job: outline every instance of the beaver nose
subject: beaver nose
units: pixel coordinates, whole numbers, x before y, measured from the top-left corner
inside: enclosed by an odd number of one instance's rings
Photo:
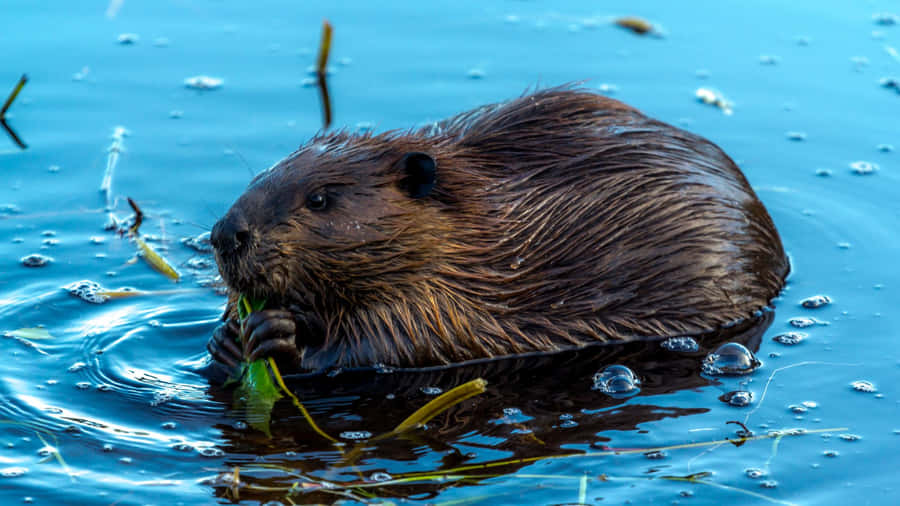
[[[211,232],[210,241],[215,249],[221,254],[232,254],[240,251],[248,246],[250,239],[250,230],[248,222],[242,213],[231,211],[223,218],[218,221],[214,226]]]

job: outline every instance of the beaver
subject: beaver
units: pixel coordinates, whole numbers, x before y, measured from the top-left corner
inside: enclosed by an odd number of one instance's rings
[[[552,352],[595,344],[681,336],[698,336],[732,326],[766,309],[782,288],[790,266],[772,219],[733,160],[709,140],[648,117],[626,104],[583,89],[564,87],[536,91],[506,102],[483,106],[422,128],[382,133],[323,132],[255,178],[210,233],[216,260],[229,294],[222,322],[206,346],[214,361],[233,368],[241,359],[237,302],[240,295],[265,302],[265,309],[252,314],[243,324],[250,360],[272,356],[281,367],[295,372],[371,366],[415,368],[537,352]]]

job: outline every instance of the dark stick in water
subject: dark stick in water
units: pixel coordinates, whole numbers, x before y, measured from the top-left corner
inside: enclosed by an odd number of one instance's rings
[[[27,145],[20,139],[16,133],[8,124],[5,119],[5,114],[28,80],[27,74],[23,74],[0,110],[0,127],[2,127],[17,146],[22,149],[26,149]]]
[[[326,72],[327,63],[330,52],[332,33],[332,26],[327,20],[323,20],[322,34],[316,66],[317,79],[323,111],[323,128],[326,129],[330,126],[332,119],[331,103],[327,85]]]

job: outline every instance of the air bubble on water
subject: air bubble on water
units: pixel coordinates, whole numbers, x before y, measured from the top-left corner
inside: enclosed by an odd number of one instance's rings
[[[800,332],[784,332],[786,333],[779,334],[773,337],[773,341],[777,342],[784,345],[794,345],[798,344],[807,338],[808,334]]]
[[[220,78],[203,75],[197,75],[199,76],[194,76],[184,79],[184,85],[188,88],[198,90],[214,90],[220,88],[224,83],[224,79]]]
[[[213,458],[217,457],[221,457],[225,455],[224,451],[218,448],[214,447],[206,447],[204,448],[198,449],[198,452],[201,456]]]
[[[866,161],[855,161],[849,164],[852,172],[857,175],[870,175],[879,170],[878,164]]]
[[[467,71],[466,75],[469,79],[478,80],[482,79],[486,76],[485,71],[479,68],[473,68]]]
[[[632,370],[623,365],[609,365],[601,371],[596,373],[593,377],[593,389],[616,398],[620,398],[637,394],[640,390],[640,380]]]
[[[31,254],[21,258],[20,261],[23,266],[32,268],[43,267],[48,265],[55,260],[52,257],[44,255],[38,254]]]
[[[438,395],[442,393],[443,391],[442,389],[438,387],[429,386],[425,386],[420,388],[421,392],[427,395]]]
[[[813,401],[804,401],[800,403],[802,404],[801,405],[807,408],[814,409],[818,407],[818,406],[817,402]]]
[[[88,365],[84,362],[77,362],[73,364],[68,368],[68,372],[76,372],[82,370]]]
[[[108,453],[113,451],[114,449],[113,445],[108,443],[107,443],[102,446],[102,451]]]
[[[773,489],[777,487],[778,483],[777,481],[773,480],[765,480],[761,482],[760,483],[760,487],[769,489]]]
[[[559,423],[558,427],[561,428],[573,428],[578,426],[580,424],[574,420],[564,420]]]
[[[789,131],[785,134],[787,139],[792,141],[799,142],[807,140],[807,135],[805,132],[795,131]]]
[[[119,462],[123,464],[128,465],[133,463],[133,459],[130,457],[123,457],[119,459]]]
[[[367,431],[346,431],[341,433],[340,433],[339,437],[343,439],[356,441],[368,439],[372,437],[372,433]]]
[[[190,269],[197,270],[206,270],[212,268],[213,264],[211,260],[207,258],[193,257],[186,261],[185,265]]]
[[[90,382],[79,382],[75,384],[75,387],[80,390],[85,390],[89,389],[92,386]]]
[[[847,433],[843,433],[839,435],[839,438],[844,441],[853,442],[857,441],[861,439],[861,436],[854,434]]]
[[[833,171],[829,169],[821,168],[815,170],[815,175],[819,177],[829,177],[833,175]]]
[[[663,459],[667,457],[667,454],[663,451],[652,451],[644,453],[645,458],[653,460],[658,460]]]
[[[177,424],[174,422],[169,421],[171,422],[166,422],[161,425],[162,428],[166,430],[173,430],[177,428]]]
[[[39,449],[38,450],[37,452],[40,457],[47,457],[53,455],[57,452],[56,448],[48,445],[43,447]]]
[[[749,349],[738,343],[731,342],[722,345],[714,352],[709,354],[705,359],[702,368],[703,373],[711,376],[728,375],[744,375],[752,373],[762,365],[762,364]]]
[[[100,293],[105,290],[101,285],[95,282],[87,280],[83,280],[69,284],[64,287],[70,294],[80,298],[90,303],[99,304],[106,302],[109,298],[108,296]]]
[[[739,390],[728,392],[719,397],[720,400],[734,407],[744,407],[750,405],[754,395],[748,391]]]
[[[117,38],[117,42],[122,45],[132,45],[138,42],[140,37],[134,33],[121,33]]]
[[[25,475],[28,471],[28,469],[24,467],[8,467],[4,468],[0,468],[0,476],[7,478],[12,478],[19,477]]]
[[[874,23],[881,26],[891,26],[895,25],[900,24],[900,18],[897,14],[884,12],[874,14],[872,18]]]
[[[758,479],[767,475],[767,474],[764,470],[756,468],[749,468],[745,470],[746,476],[752,479]]]
[[[872,382],[865,380],[852,381],[851,386],[854,390],[867,393],[873,393],[877,391],[876,386]]]
[[[805,414],[808,410],[809,409],[804,406],[800,405],[791,405],[787,407],[790,411],[796,414]]]
[[[759,57],[759,63],[763,65],[775,65],[779,63],[780,59],[778,56],[772,55],[768,55],[764,54]]]
[[[893,145],[889,144],[880,144],[876,146],[876,148],[879,152],[886,153],[892,152],[895,150],[894,149]]]
[[[521,409],[513,407],[509,407],[511,408],[503,408],[503,414],[510,417],[515,416],[523,414],[522,413]]]
[[[375,482],[380,482],[389,481],[393,479],[391,475],[385,472],[376,472],[370,475],[369,480]]]
[[[831,304],[832,300],[829,296],[825,295],[816,295],[803,299],[800,303],[801,306],[808,309],[815,309]]]
[[[190,452],[194,450],[194,448],[191,444],[183,442],[179,442],[172,445],[172,449],[176,451],[183,452]]]
[[[193,237],[185,237],[181,239],[181,243],[185,246],[201,253],[212,253],[213,249],[210,240],[210,232],[204,232],[197,236]]]
[[[693,338],[688,336],[683,336],[679,337],[674,337],[668,338],[661,342],[661,347],[669,351],[688,353],[697,352],[699,348],[697,341]]]
[[[817,320],[813,318],[809,317],[795,317],[788,320],[788,324],[796,328],[808,328],[817,325],[827,325],[830,323],[823,321]]]
[[[822,454],[826,457],[833,458],[838,456],[839,454],[837,451],[833,450],[826,450]]]

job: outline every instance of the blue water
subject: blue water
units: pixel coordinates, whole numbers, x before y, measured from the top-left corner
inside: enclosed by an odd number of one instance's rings
[[[344,502],[402,498],[432,503],[688,503],[895,504],[900,442],[900,329],[896,307],[900,168],[900,94],[878,82],[900,74],[900,24],[878,24],[872,15],[900,11],[895,2],[603,2],[346,2],[122,1],[110,18],[106,2],[12,1],[0,6],[1,99],[24,72],[30,79],[6,118],[29,148],[21,150],[0,131],[0,332],[43,325],[52,337],[31,342],[4,337],[0,370],[0,502],[47,504],[209,504],[236,500],[225,475],[241,472],[240,503]],[[252,174],[267,167],[312,136],[322,124],[316,88],[301,86],[315,57],[323,17],[335,26],[330,85],[337,127],[403,128],[431,121],[486,103],[516,96],[532,86],[582,81],[653,116],[708,137],[737,160],[769,210],[792,258],[793,273],[757,352],[764,366],[748,378],[700,377],[698,358],[674,365],[637,349],[630,358],[588,357],[560,369],[559,364],[493,375],[487,390],[406,437],[370,443],[351,467],[339,449],[313,432],[288,400],[275,404],[270,438],[244,425],[242,413],[231,409],[231,396],[195,373],[225,301],[206,281],[216,273],[207,257],[179,243],[207,230],[241,192]],[[420,386],[452,387],[463,379],[450,377],[381,378],[367,388],[329,384],[297,389],[325,433],[386,432],[429,399]],[[185,275],[177,285],[134,258],[135,244],[102,227],[107,219],[99,190],[116,126],[128,129],[112,185],[119,219],[131,215],[124,196],[135,198],[147,215],[141,232]],[[591,389],[590,376],[610,360],[627,363],[645,380],[640,396],[615,400]],[[753,441],[665,449],[658,459],[635,453],[600,453],[734,439],[734,419],[756,433],[798,427],[814,433]],[[79,279],[154,293],[95,305],[69,295],[62,287]],[[639,36],[610,24],[619,15],[641,15],[663,28],[663,37]],[[819,319],[798,346],[772,342],[794,316]],[[716,88],[735,104],[732,116],[693,98],[698,87]],[[396,478],[431,471],[445,479],[371,487],[385,472]],[[203,92],[184,87],[184,80],[197,74],[223,78],[222,88]],[[754,393],[751,406],[735,409],[717,398],[739,388]],[[352,491],[290,486],[318,481],[367,483]],[[463,473],[461,465],[535,457],[531,460]],[[831,296],[833,304],[813,310],[800,307],[800,300],[818,294]],[[25,268],[19,259],[35,252],[54,259],[44,268]],[[861,160],[879,165],[870,175],[855,175],[850,164]],[[712,473],[696,483],[668,479],[702,472]],[[876,392],[859,392],[850,383],[871,381]],[[117,41],[126,32],[140,37],[130,46]]]

